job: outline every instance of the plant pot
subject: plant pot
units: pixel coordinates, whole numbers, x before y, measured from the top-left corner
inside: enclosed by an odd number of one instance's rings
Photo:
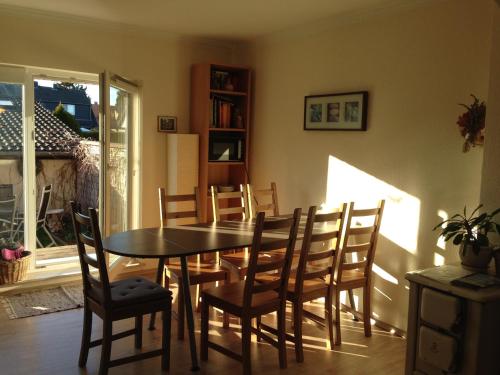
[[[472,245],[468,243],[460,243],[459,253],[461,260],[462,265],[473,268],[483,270],[487,268],[492,258],[493,254],[493,248],[489,246],[481,246],[476,254],[474,250]]]
[[[32,255],[30,251],[24,251],[22,257],[14,261],[8,261],[0,260],[0,285],[16,283],[25,279],[30,266]]]

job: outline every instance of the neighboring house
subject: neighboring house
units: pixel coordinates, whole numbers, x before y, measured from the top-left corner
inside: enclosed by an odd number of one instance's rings
[[[51,207],[66,207],[68,199],[73,199],[76,195],[76,173],[73,150],[80,142],[80,137],[47,109],[37,102],[35,106],[35,140],[37,184],[39,188],[49,184],[53,184],[52,202]],[[18,199],[19,206],[23,195],[23,130],[21,92],[20,86],[0,84],[0,184],[12,185],[14,194]]]
[[[60,103],[64,106],[66,111],[73,115],[80,125],[81,128],[90,129],[96,128],[98,125],[97,118],[93,110],[91,101],[90,99],[83,90],[75,90],[62,87],[50,87],[40,86],[35,80],[35,101],[40,103],[47,109],[52,112]]]
[[[72,158],[72,148],[79,142],[79,136],[60,120],[56,117],[39,103],[35,103],[35,145],[37,158],[48,158],[61,159]],[[23,140],[22,117],[21,104],[18,99],[2,97],[0,95],[0,159],[11,159],[21,157],[23,145]]]

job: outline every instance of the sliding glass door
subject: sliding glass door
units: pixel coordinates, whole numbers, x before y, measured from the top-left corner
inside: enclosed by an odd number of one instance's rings
[[[101,75],[102,99],[103,105],[101,109],[102,153],[104,157],[104,163],[101,177],[103,212],[102,218],[106,234],[119,232],[138,227],[140,223],[140,217],[138,207],[138,183],[139,173],[138,142],[139,98],[138,87],[132,82],[117,75],[106,72]]]
[[[104,235],[139,227],[141,219],[139,207],[140,185],[140,161],[139,90],[136,84],[117,75],[106,73],[100,75],[35,68],[0,65],[0,242],[17,241],[35,254],[37,268],[76,260],[76,253],[69,215],[69,201],[74,200],[80,203],[84,210],[88,207],[99,207],[101,229]],[[48,205],[44,208],[42,192],[50,187],[52,193]],[[58,100],[52,100],[56,94]],[[41,218],[41,207],[44,211]]]
[[[35,147],[34,136],[34,113],[33,106],[28,104],[33,101],[33,91],[25,69],[17,67],[0,66],[0,240],[2,244],[1,248],[16,244],[21,245],[28,249],[34,249],[36,237],[32,231],[25,230],[26,227],[36,225],[34,210],[35,204],[34,175],[35,164],[34,151]]]

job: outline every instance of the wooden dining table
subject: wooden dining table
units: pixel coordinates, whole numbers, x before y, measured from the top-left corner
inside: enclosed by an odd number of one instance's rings
[[[122,256],[141,258],[159,258],[158,274],[162,276],[165,258],[180,257],[182,277],[185,281],[182,285],[182,292],[184,297],[192,365],[191,371],[199,370],[195,337],[194,317],[191,300],[189,276],[187,262],[187,257],[193,255],[248,247],[252,245],[254,223],[251,219],[242,221],[223,221],[216,223],[160,228],[148,228],[132,230],[114,234],[103,239],[102,243],[104,250],[110,253]],[[262,244],[277,238],[286,238],[288,233],[273,232],[264,234]]]

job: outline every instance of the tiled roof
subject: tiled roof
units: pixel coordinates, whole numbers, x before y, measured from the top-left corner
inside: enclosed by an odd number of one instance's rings
[[[41,105],[35,102],[35,145],[37,156],[61,156],[61,154],[69,155],[73,148],[79,141],[79,136],[66,125]],[[6,155],[21,152],[23,144],[22,117],[19,101],[11,100],[14,104],[13,108],[0,108],[0,155]]]

